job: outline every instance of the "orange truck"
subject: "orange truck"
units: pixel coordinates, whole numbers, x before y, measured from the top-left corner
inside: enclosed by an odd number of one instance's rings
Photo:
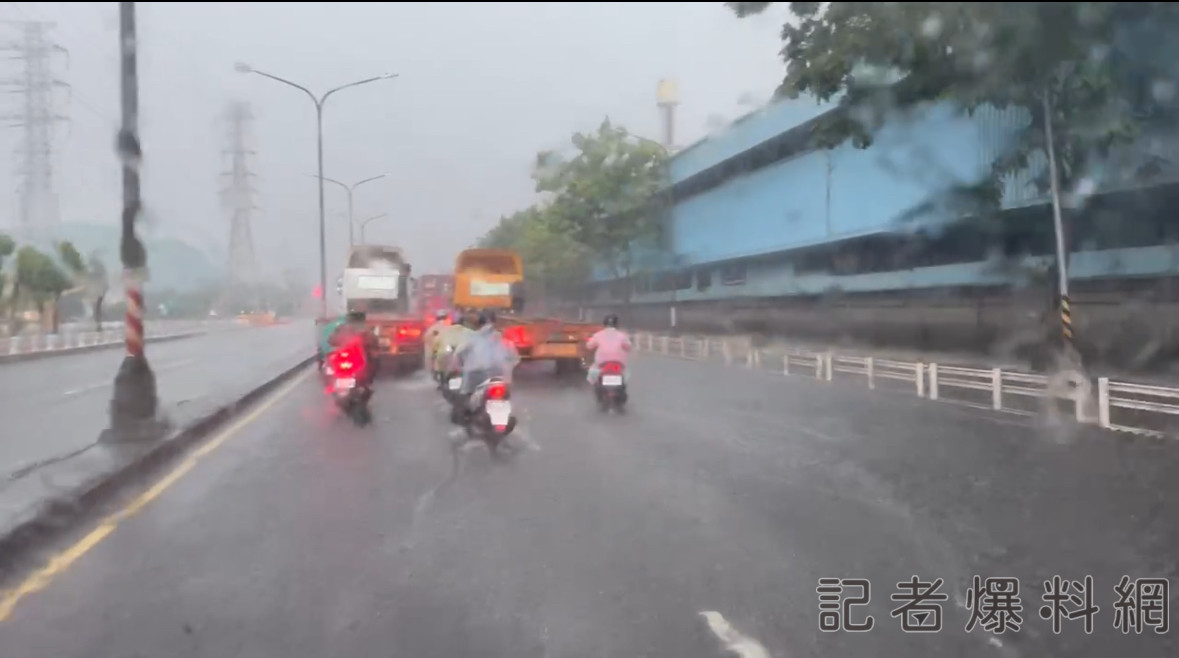
[[[467,311],[492,310],[497,313],[498,325],[504,336],[515,345],[523,361],[554,361],[558,372],[586,369],[588,355],[585,343],[598,326],[586,323],[570,322],[552,318],[532,317],[525,315],[525,300],[523,292],[523,265],[520,257],[515,251],[498,249],[468,249],[458,255],[455,266],[453,302],[455,308]]]

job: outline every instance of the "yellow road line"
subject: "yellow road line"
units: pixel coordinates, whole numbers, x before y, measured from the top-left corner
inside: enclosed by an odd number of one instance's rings
[[[197,449],[175,468],[119,511],[112,514],[101,521],[97,527],[73,545],[49,559],[45,565],[30,575],[19,586],[0,594],[0,621],[7,620],[18,602],[27,595],[41,590],[48,586],[54,577],[64,572],[76,561],[100,543],[113,532],[119,523],[137,513],[191,470],[200,460],[258,418],[300,384],[313,371],[309,370],[298,376],[293,381],[263,402],[252,411]]]

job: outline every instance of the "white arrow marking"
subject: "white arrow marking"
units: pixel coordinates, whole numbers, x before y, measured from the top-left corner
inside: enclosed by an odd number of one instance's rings
[[[718,611],[703,611],[698,613],[705,618],[711,631],[715,634],[722,643],[725,649],[737,655],[741,658],[772,658],[767,650],[756,640],[743,634],[731,625]]]

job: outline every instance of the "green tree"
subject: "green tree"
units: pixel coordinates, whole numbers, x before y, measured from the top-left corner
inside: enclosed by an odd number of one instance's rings
[[[479,242],[482,247],[511,249],[519,253],[524,264],[526,279],[544,290],[569,288],[585,281],[590,271],[590,252],[586,247],[575,240],[571,229],[557,213],[557,209],[550,204],[538,204],[504,218]]]
[[[1053,139],[1060,187],[1070,187],[1086,174],[1086,166],[1137,136],[1145,122],[1173,121],[1174,116],[1151,98],[1140,103],[1142,75],[1152,65],[1126,48],[1127,37],[1146,52],[1144,41],[1161,43],[1179,28],[1179,4],[1158,2],[890,3],[832,2],[790,2],[797,23],[784,25],[782,56],[788,68],[778,94],[792,98],[805,94],[826,102],[837,97],[840,111],[828,114],[817,130],[820,145],[832,146],[850,138],[857,147],[866,148],[888,117],[933,101],[951,101],[967,113],[987,103],[998,108],[1019,107],[1030,113],[1031,122],[1016,134],[1012,148],[992,165],[992,175],[980,185],[950,192],[956,200],[981,201],[995,209],[1000,199],[1000,180],[1009,173],[1027,170],[1031,156],[1045,152],[1049,134]],[[740,17],[760,13],[775,2],[731,2],[726,4]],[[1051,188],[1050,172],[1046,167],[1037,183],[1043,191]]]
[[[81,255],[71,242],[67,241],[63,241],[57,244],[58,255],[69,273],[80,279],[84,277],[86,273],[86,264]]]
[[[14,315],[21,300],[22,293],[30,300],[41,314],[43,322],[47,306],[52,301],[54,311],[62,293],[71,287],[71,279],[57,264],[52,258],[33,247],[26,245],[16,253],[16,277],[14,285],[13,302],[11,311]],[[56,332],[59,325],[54,312],[52,330]]]
[[[658,239],[662,225],[664,195],[660,194],[666,187],[666,150],[646,140],[636,140],[625,128],[613,126],[607,118],[594,133],[576,133],[571,141],[576,153],[565,159],[552,152],[539,153],[533,175],[538,192],[552,194],[552,202],[544,211],[549,218],[549,228],[572,239],[610,269],[615,278],[626,280],[626,302],[630,301],[633,247],[638,243]]]
[[[10,236],[0,233],[0,301],[3,301],[3,295],[7,282],[4,270],[4,261],[14,253],[16,245]]]

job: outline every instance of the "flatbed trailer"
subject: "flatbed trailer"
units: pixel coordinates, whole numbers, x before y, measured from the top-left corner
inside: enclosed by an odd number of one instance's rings
[[[494,249],[470,249],[460,253],[456,260],[454,298],[455,308],[472,311],[491,310],[497,312],[497,325],[506,339],[515,345],[523,362],[542,361],[554,361],[558,372],[587,368],[589,354],[585,347],[586,341],[600,326],[590,323],[572,322],[555,318],[529,316],[524,313],[525,300],[522,293],[523,269],[519,255],[515,251]]]

